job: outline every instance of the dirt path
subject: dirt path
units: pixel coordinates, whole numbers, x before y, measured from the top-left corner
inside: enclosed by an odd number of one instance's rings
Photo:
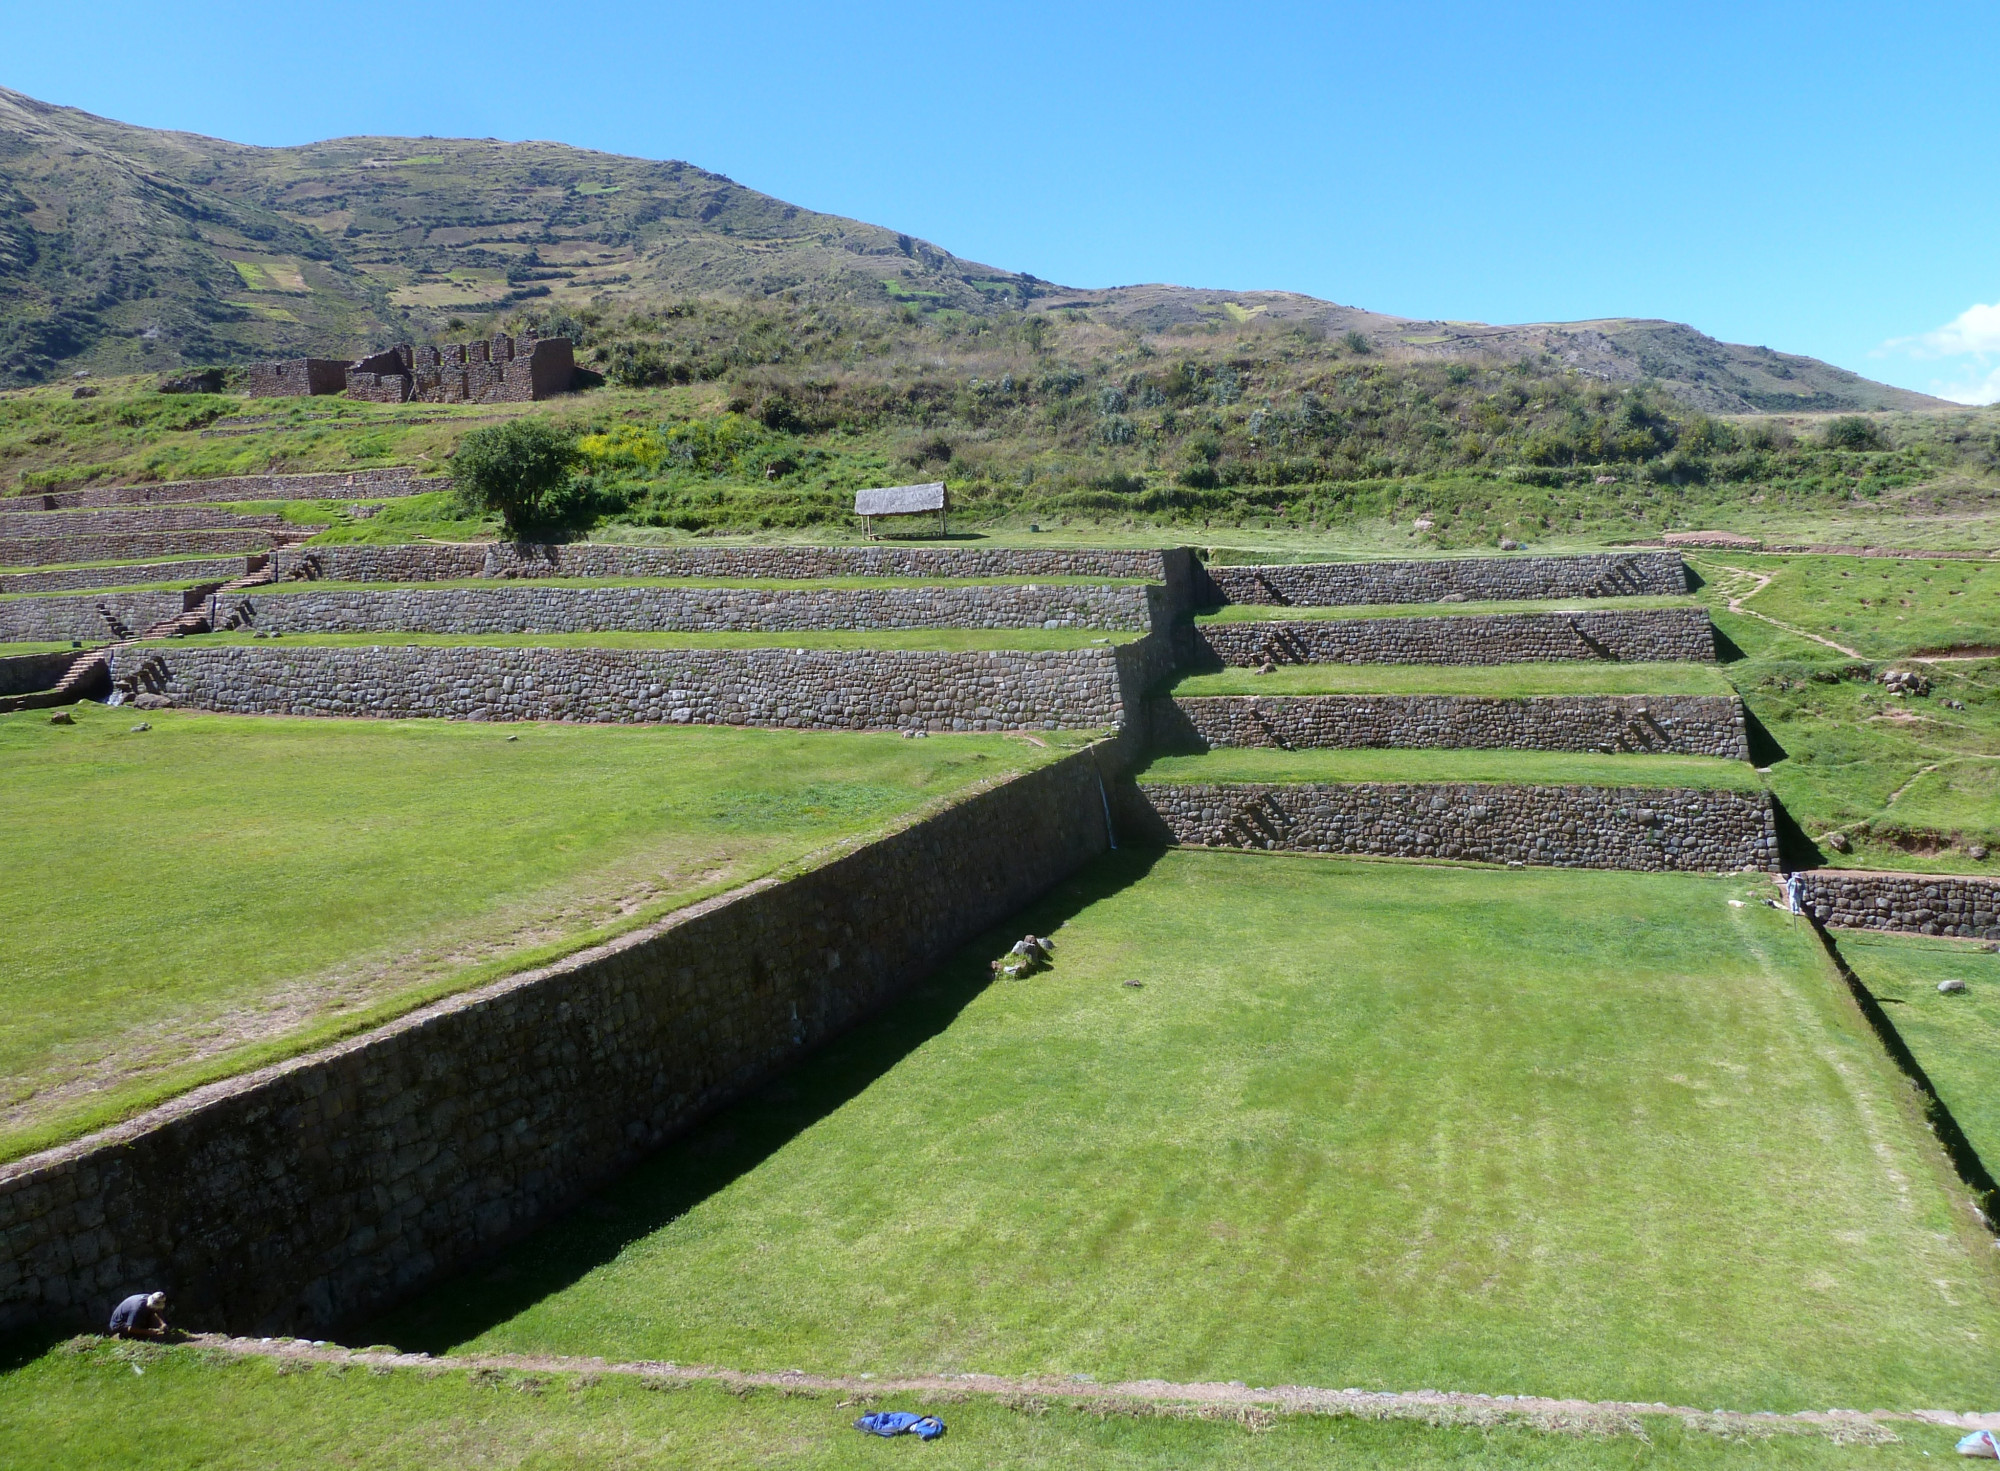
[[[1738,577],[1753,580],[1755,585],[1739,596],[1724,594],[1729,611],[1757,618],[1795,636],[1819,643],[1851,658],[1860,659],[1864,657],[1856,651],[1824,637],[1785,623],[1759,611],[1743,606],[1745,602],[1768,586],[1773,579],[1772,575],[1764,574],[1716,561],[1715,566]]]
[[[1850,1410],[1805,1411],[1787,1415],[1633,1402],[1609,1402],[1436,1391],[1386,1392],[1294,1386],[1252,1387],[1239,1382],[1178,1383],[1156,1380],[1099,1383],[1087,1378],[1013,1378],[993,1375],[827,1376],[794,1371],[755,1372],[653,1361],[612,1363],[598,1358],[512,1354],[435,1356],[382,1349],[352,1350],[323,1341],[191,1335],[189,1343],[232,1354],[387,1369],[484,1371],[536,1374],[614,1375],[715,1383],[731,1389],[762,1388],[823,1391],[855,1396],[857,1403],[892,1396],[928,1397],[933,1403],[974,1394],[1016,1401],[1071,1401],[1103,1413],[1162,1414],[1245,1420],[1281,1415],[1343,1415],[1374,1419],[1414,1419],[1436,1424],[1492,1425],[1515,1424],[1548,1431],[1599,1434],[1641,1431],[1644,1416],[1672,1416],[1691,1429],[1729,1435],[1817,1434],[1852,1444],[1893,1442],[1892,1423],[1923,1423],[1958,1429],[2000,1429],[2000,1412]]]

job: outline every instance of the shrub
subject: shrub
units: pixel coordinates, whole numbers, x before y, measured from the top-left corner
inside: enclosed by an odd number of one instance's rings
[[[1343,336],[1341,340],[1347,350],[1357,355],[1366,355],[1371,352],[1372,346],[1368,338],[1357,329],[1350,328]]]
[[[595,511],[595,498],[587,491],[580,495],[573,476],[581,457],[574,436],[539,419],[524,418],[467,433],[450,461],[456,490],[469,509],[500,514],[509,535],[518,538],[564,526]]]
[[[1880,428],[1873,420],[1859,415],[1845,415],[1829,421],[1821,434],[1826,448],[1866,451],[1886,448]]]

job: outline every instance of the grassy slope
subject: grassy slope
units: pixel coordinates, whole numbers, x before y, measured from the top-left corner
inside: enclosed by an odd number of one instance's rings
[[[0,1155],[104,1119],[200,1075],[232,1071],[333,1030],[352,1030],[432,996],[563,951],[782,866],[984,780],[1046,760],[1045,752],[1005,738],[804,735],[754,730],[262,720],[155,711],[140,734],[130,713],[79,705],[74,728],[53,727],[37,712],[0,717],[0,930],[9,937],[0,962]]]
[[[906,1004],[853,1034],[484,1271],[442,1288],[366,1333],[408,1347],[468,1346],[830,1371],[986,1371],[1604,1396],[1761,1408],[1979,1401],[1988,1398],[2000,1280],[1901,1084],[1808,936],[1772,908],[1724,902],[1763,886],[1699,877],[1421,868],[1257,855],[1175,852],[1109,858],[964,955]],[[985,967],[1020,925],[1057,937],[1056,969],[1024,983],[988,984]]]
[[[1689,1432],[1655,1418],[1640,1436],[1561,1435],[1303,1417],[1258,1427],[1134,1416],[1032,1400],[1010,1404],[985,1398],[871,1399],[802,1390],[731,1392],[710,1385],[649,1387],[617,1376],[344,1370],[328,1366],[281,1374],[270,1363],[215,1360],[201,1350],[82,1344],[58,1348],[0,1377],[0,1442],[19,1471],[66,1471],[82,1464],[114,1471],[259,1471],[336,1466],[365,1471],[429,1471],[438,1466],[577,1471],[680,1468],[879,1467],[888,1459],[920,1456],[925,1467],[1073,1471],[1293,1471],[1337,1465],[1362,1471],[1527,1468],[1572,1471],[1629,1471],[1632,1467],[1673,1466],[1712,1471],[1892,1471],[1947,1454],[1957,1432],[1899,1424],[1897,1444],[1842,1447],[1816,1435],[1748,1442]],[[928,1446],[863,1437],[849,1423],[865,1409],[916,1406],[941,1412],[949,1434]]]
[[[1756,773],[1743,763],[1710,758],[1501,750],[1301,749],[1230,747],[1195,755],[1155,756],[1139,774],[1141,783],[1280,782],[1472,782],[1709,788],[1755,791],[1762,785]]]
[[[1835,934],[1839,950],[1870,992],[1885,1003],[1883,1009],[1991,1173],[2000,1173],[2000,1036],[2000,960],[1982,946],[1918,936],[1896,936],[1846,931]],[[1936,984],[1948,978],[1964,979],[1969,989],[1959,994],[1939,994]]]
[[[1264,676],[1245,668],[1182,676],[1173,683],[1171,693],[1177,696],[1362,694],[1366,695],[1445,694],[1515,698],[1562,695],[1660,694],[1729,695],[1733,688],[1716,666],[1689,664],[1650,664],[1552,663],[1490,666],[1441,666],[1285,665]]]

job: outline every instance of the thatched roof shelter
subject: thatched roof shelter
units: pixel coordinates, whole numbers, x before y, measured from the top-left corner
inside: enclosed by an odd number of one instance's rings
[[[941,533],[946,529],[949,500],[945,482],[938,482],[862,490],[856,493],[855,512],[867,522],[872,536],[875,518],[883,516],[936,513]]]

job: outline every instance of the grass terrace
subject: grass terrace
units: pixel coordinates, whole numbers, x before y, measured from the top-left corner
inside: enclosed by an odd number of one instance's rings
[[[58,642],[32,642],[0,643],[0,658],[15,656],[67,651],[72,649],[72,642],[67,640]],[[108,634],[105,638],[82,641],[93,647],[109,641]]]
[[[1287,749],[1229,746],[1201,754],[1156,756],[1137,774],[1141,784],[1278,783],[1487,783],[1546,786],[1571,785],[1718,789],[1750,792],[1762,789],[1761,777],[1745,763],[1714,758],[1621,753],[1589,754],[1543,751],[1432,749]]]
[[[1687,560],[1708,582],[1702,596],[1718,602],[1738,601],[1744,609],[1796,632],[1831,641],[1866,659],[1888,659],[1926,653],[1980,653],[2000,648],[2000,561],[1836,556],[1786,556],[1716,552],[1690,555]]]
[[[1572,599],[1457,602],[1335,606],[1305,606],[1246,604],[1230,604],[1196,615],[1197,623],[1482,616],[1509,614],[1570,613],[1689,607],[1697,605],[1695,599],[1681,595]]]
[[[2000,956],[1978,942],[1841,930],[1835,934],[1840,953],[1877,1001],[1990,1173],[2000,1173]],[[1964,979],[1968,989],[1955,995],[1938,992],[1939,981]]]
[[[1167,693],[1187,697],[1242,695],[1291,696],[1332,695],[1456,695],[1504,698],[1580,695],[1731,695],[1734,688],[1715,665],[1686,663],[1611,664],[1571,662],[1485,666],[1441,665],[1284,665],[1265,675],[1243,667],[1180,676]]]
[[[477,635],[377,632],[334,634],[271,634],[262,638],[246,630],[140,643],[133,647],[194,647],[280,643],[289,646],[340,647],[384,647],[409,645],[626,649],[750,649],[761,648],[910,650],[952,652],[999,651],[1064,651],[1131,642],[1145,636],[1140,631],[1079,628],[999,630],[942,628],[891,630],[805,630],[701,632],[630,631]]]
[[[1699,876],[1454,868],[1217,852],[1129,850],[1106,858],[965,953],[915,993],[504,1256],[360,1332],[409,1349],[571,1354],[835,1374],[964,1372],[1548,1394],[1760,1409],[1985,1404],[2000,1330],[2000,1263],[1892,1067],[1807,928],[1765,903],[1767,881]],[[1023,928],[1058,941],[1053,971],[995,984],[986,967]]]
[[[44,711],[0,717],[0,929],[0,1157],[14,1157],[192,1086],[369,1026],[435,997],[548,960],[894,824],[990,781],[1032,768],[1088,737],[1051,732],[1032,742],[1001,737],[811,734],[745,729],[242,718],[163,710],[146,714],[76,705],[74,727],[52,727]]]

